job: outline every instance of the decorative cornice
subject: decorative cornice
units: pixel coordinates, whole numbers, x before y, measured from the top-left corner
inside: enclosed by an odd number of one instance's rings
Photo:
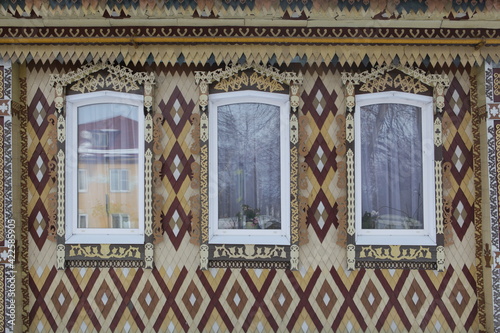
[[[410,45],[456,45],[485,46],[500,45],[500,29],[476,28],[424,28],[402,27],[398,28],[362,27],[317,27],[271,26],[236,27],[228,26],[182,26],[158,27],[142,26],[108,27],[104,26],[92,27],[73,26],[69,27],[18,27],[0,26],[0,44],[11,45],[41,44],[52,45],[85,44],[123,44],[127,45],[184,43],[188,44],[211,43],[234,43],[267,44],[280,43],[318,45],[352,44],[369,45],[395,45],[399,44]]]
[[[54,74],[50,76],[49,84],[53,86],[59,86],[64,87],[79,81],[81,82],[79,86],[74,89],[81,93],[94,91],[99,87],[103,87],[107,84],[112,85],[115,91],[121,91],[130,92],[128,91],[139,89],[139,85],[146,82],[152,85],[155,85],[155,77],[153,73],[135,73],[128,68],[120,66],[103,63],[99,63],[95,64],[89,64],[73,72],[67,74],[57,75]],[[106,70],[110,75],[106,78],[89,78],[90,75],[101,70]]]
[[[445,75],[432,74],[428,74],[421,70],[407,67],[405,66],[391,64],[372,69],[372,70],[360,73],[342,72],[342,80],[345,85],[349,82],[355,85],[366,83],[379,77],[385,73],[389,72],[393,70],[398,70],[402,72],[407,75],[419,80],[419,81],[432,87],[439,87],[437,86],[448,87],[449,85],[449,78]]]
[[[76,17],[84,17],[105,20],[127,20],[166,17],[221,18],[251,17],[264,18],[277,18],[301,20],[324,18],[346,19],[359,18],[385,20],[420,17],[431,19],[460,20],[477,20],[491,17],[498,13],[498,9],[494,1],[462,1],[444,2],[440,0],[405,0],[389,2],[385,0],[338,0],[334,1],[316,0],[283,0],[275,1],[259,0],[217,1],[158,0],[154,1],[141,0],[127,1],[110,0],[106,1],[84,0],[31,1],[19,0],[1,1],[0,8],[0,14],[18,19],[63,18],[69,15]]]
[[[291,72],[281,72],[277,69],[273,67],[267,67],[257,64],[238,64],[233,66],[229,66],[224,69],[218,69],[214,71],[208,72],[196,71],[195,78],[196,84],[210,84],[215,81],[219,82],[224,79],[230,78],[236,74],[245,70],[251,68],[256,72],[280,83],[284,83],[290,85],[301,85],[303,81],[302,75]]]

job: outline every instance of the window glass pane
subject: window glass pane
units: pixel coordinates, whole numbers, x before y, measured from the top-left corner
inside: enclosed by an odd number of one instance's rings
[[[87,226],[87,215],[83,215],[81,214],[79,215],[78,228],[86,228]]]
[[[218,107],[217,120],[218,166],[218,228],[223,229],[281,229],[281,214],[280,141],[280,107],[261,103],[241,103]]]
[[[123,191],[128,191],[129,189],[129,185],[128,187],[129,182],[128,181],[128,170],[126,169],[122,169],[121,172],[121,181],[120,190]]]
[[[77,181],[78,185],[78,191],[80,192],[84,192],[88,190],[87,179],[87,170],[83,169],[78,169],[78,177]]]
[[[377,104],[360,107],[361,160],[362,214],[362,229],[423,229],[423,184],[422,161],[422,129],[421,122],[422,112],[420,107],[401,104]]]
[[[78,214],[87,214],[87,228],[139,228],[139,205],[138,196],[139,190],[137,186],[139,164],[138,110],[137,106],[121,104],[95,104],[79,107],[77,112],[78,122],[78,168],[87,170],[86,175],[86,183],[87,191],[78,193]],[[127,215],[127,220],[124,224],[121,215]],[[79,184],[77,188],[82,188],[83,184]]]
[[[113,192],[117,192],[119,189],[118,185],[119,183],[119,178],[118,169],[111,169],[110,172],[110,190]]]

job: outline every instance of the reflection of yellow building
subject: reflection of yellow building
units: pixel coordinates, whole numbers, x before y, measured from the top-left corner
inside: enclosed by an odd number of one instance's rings
[[[85,123],[78,125],[79,136],[78,155],[78,228],[110,228],[139,229],[138,202],[138,196],[139,190],[137,185],[138,161],[137,136],[133,134],[137,131],[138,125],[137,121],[114,113],[112,117]],[[101,105],[93,106],[94,110]]]
[[[136,177],[137,173],[137,163],[121,163],[109,164],[79,163],[79,182],[86,183],[86,188],[79,187],[78,199],[79,215],[79,221],[83,222],[78,227],[85,227],[83,221],[86,220],[86,227],[91,228],[138,228],[138,217],[137,206],[138,200],[137,181]],[[118,178],[118,185],[116,178],[112,174],[121,174]]]

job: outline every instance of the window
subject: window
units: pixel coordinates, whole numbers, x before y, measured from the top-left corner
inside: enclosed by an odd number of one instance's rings
[[[162,194],[154,192],[154,186],[161,183],[159,172],[153,171],[153,165],[158,162],[155,156],[161,155],[161,115],[153,112],[153,102],[155,75],[151,73],[133,71],[128,68],[110,64],[97,63],[84,66],[75,71],[50,76],[50,83],[55,89],[55,106],[56,114],[49,117],[49,123],[52,128],[50,142],[57,151],[57,193],[52,194],[55,201],[48,223],[49,237],[57,241],[56,260],[57,270],[69,267],[140,267],[151,269],[154,265],[154,242],[163,238],[161,224],[161,211],[152,203],[162,203]]]
[[[392,64],[370,69],[361,73],[342,73],[342,80],[346,87],[346,115],[339,115],[339,121],[345,121],[345,149],[341,151],[345,161],[346,179],[346,196],[337,200],[346,204],[345,214],[339,214],[340,234],[347,250],[347,269],[352,270],[359,268],[430,269],[441,271],[445,269],[445,230],[450,223],[447,216],[448,205],[443,194],[443,173],[447,166],[442,157],[443,138],[442,133],[442,120],[445,104],[445,91],[450,82],[446,75],[428,74],[418,69]]]
[[[129,190],[129,170],[127,169],[111,169],[110,172],[110,191],[113,192],[128,192]]]
[[[79,217],[78,224],[78,228],[87,228],[88,226],[88,215],[86,214],[79,214],[78,219]]]
[[[305,164],[300,164],[299,159],[307,154],[306,140],[307,134],[303,125],[307,122],[304,116],[300,116],[300,88],[302,75],[291,72],[280,72],[276,68],[245,64],[239,64],[210,72],[196,72],[195,79],[200,88],[199,115],[194,114],[192,136],[196,140],[190,151],[200,154],[199,164],[193,163],[193,188],[199,188],[199,192],[190,198],[193,205],[191,229],[191,242],[200,245],[200,268],[219,267],[285,268],[298,269],[300,244],[307,241],[306,222],[306,198],[300,194],[300,189],[305,188],[306,181]]]
[[[434,169],[434,137],[432,97],[398,92],[382,92],[378,93],[360,95],[356,97],[355,124],[355,187],[356,245],[436,245]]]
[[[109,132],[104,129],[102,130],[95,130],[91,132],[91,138],[92,146],[100,148],[107,148],[109,144]]]
[[[122,228],[126,229],[130,228],[130,219],[128,214],[112,214],[112,220],[113,228]]]
[[[213,244],[235,244],[290,245],[290,128],[289,124],[290,110],[288,95],[251,91],[240,91],[210,95],[209,136],[209,242]]]
[[[85,169],[78,169],[78,192],[86,192],[88,191],[87,174],[87,170]]]
[[[143,96],[123,93],[105,91],[67,96],[67,110],[66,125],[67,129],[66,156],[66,243],[144,244],[144,129]]]

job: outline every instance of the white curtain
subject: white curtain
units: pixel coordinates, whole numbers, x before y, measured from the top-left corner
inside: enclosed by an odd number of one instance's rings
[[[377,104],[360,107],[360,114],[362,175],[362,201],[363,229],[423,229],[423,215],[422,184],[423,180],[422,167],[422,145],[421,108],[413,106],[400,104]]]
[[[281,209],[280,126],[280,107],[261,103],[242,103],[219,106],[217,112],[218,177],[218,205],[219,229],[238,229],[251,227],[260,228],[281,228]]]

